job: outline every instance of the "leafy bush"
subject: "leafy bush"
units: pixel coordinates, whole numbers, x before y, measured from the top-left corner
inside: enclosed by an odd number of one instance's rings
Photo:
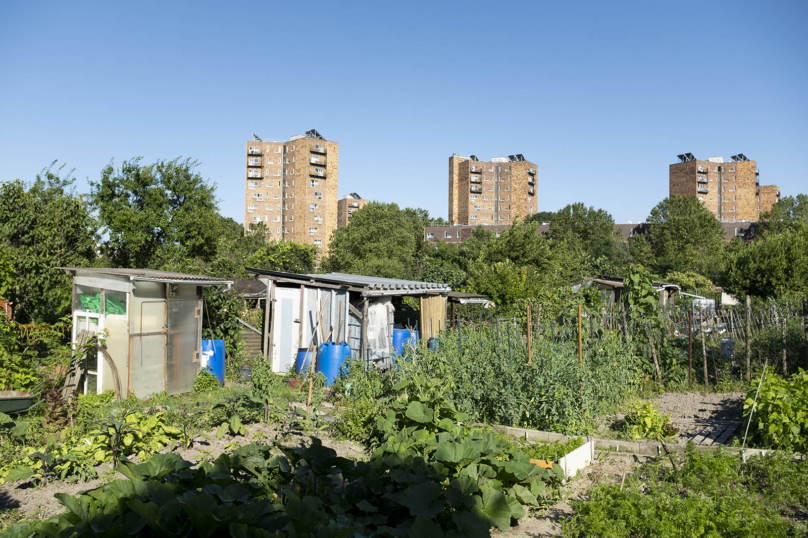
[[[626,414],[625,419],[624,426],[626,434],[632,439],[651,439],[662,440],[677,434],[678,430],[671,424],[670,415],[661,415],[652,402],[643,402],[645,403],[634,402],[630,411]]]
[[[218,379],[212,371],[206,368],[201,370],[194,381],[193,390],[196,392],[205,392],[214,390],[220,387],[220,383]]]
[[[776,448],[808,454],[808,372],[801,369],[789,378],[785,380],[770,369],[766,373],[760,389],[750,429],[751,441],[761,446]],[[757,384],[752,382],[744,404],[744,416],[748,417],[752,410]]]
[[[583,536],[684,538],[699,537],[781,537],[806,535],[805,516],[808,511],[808,494],[804,486],[808,481],[808,461],[796,462],[785,454],[775,454],[769,457],[752,457],[744,464],[738,456],[720,450],[700,453],[690,442],[682,459],[674,470],[662,460],[646,464],[627,477],[624,489],[614,484],[599,485],[591,489],[588,501],[570,501],[576,514],[564,523],[564,535],[569,538]]]
[[[329,430],[338,438],[349,440],[373,446],[379,440],[374,434],[376,418],[381,415],[385,415],[387,410],[385,403],[371,398],[362,397],[358,398],[347,399],[342,402],[340,411]]]

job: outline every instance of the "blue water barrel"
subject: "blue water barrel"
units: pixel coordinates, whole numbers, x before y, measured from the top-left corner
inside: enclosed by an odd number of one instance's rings
[[[218,340],[201,340],[201,368],[208,368],[217,378],[222,386],[224,382],[225,376],[225,345],[224,340],[216,339]]]
[[[316,371],[324,374],[326,378],[326,385],[331,386],[335,380],[339,373],[341,365],[350,357],[350,348],[346,342],[339,343],[327,342],[320,346],[319,354],[316,364]]]
[[[407,345],[416,345],[419,339],[419,332],[407,329],[393,329],[393,349],[392,353],[394,357],[404,353],[404,347]]]
[[[434,337],[428,340],[428,348],[433,351],[437,351],[438,345],[438,338]]]
[[[314,353],[314,349],[309,350],[308,348],[299,348],[296,359],[295,364],[295,370],[297,375],[307,375],[310,370],[311,366],[311,360]],[[302,373],[301,370],[306,370]]]

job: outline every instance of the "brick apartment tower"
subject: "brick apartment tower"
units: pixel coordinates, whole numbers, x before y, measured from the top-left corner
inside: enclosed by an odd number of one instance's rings
[[[670,165],[669,186],[671,195],[683,195],[696,196],[716,217],[721,223],[744,222],[756,222],[762,212],[768,211],[780,198],[779,188],[775,185],[761,186],[756,161],[747,159],[743,154],[734,155],[731,162],[724,162],[723,157],[714,157],[705,161],[696,159],[690,152],[678,156],[680,162]]]
[[[265,141],[254,135],[254,140],[246,142],[245,230],[253,223],[264,222],[275,238],[316,246],[323,252],[327,250],[331,235],[337,226],[339,143],[325,140],[316,130],[310,130],[304,135],[293,136],[287,141]]]
[[[353,213],[357,211],[366,205],[368,201],[363,199],[356,193],[351,193],[338,201],[338,213],[337,226],[342,227],[347,226]]]
[[[518,217],[524,218],[537,212],[536,181],[537,165],[525,160],[521,153],[504,158],[495,158],[487,162],[479,161],[476,156],[462,157],[455,155],[449,158],[449,220],[455,224],[464,225],[487,225],[510,224]]]

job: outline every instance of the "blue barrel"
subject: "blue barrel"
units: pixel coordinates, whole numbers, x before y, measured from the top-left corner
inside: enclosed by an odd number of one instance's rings
[[[299,348],[296,359],[295,364],[295,370],[297,375],[307,375],[310,370],[311,366],[311,360],[314,353],[314,349],[309,350],[308,348]]]
[[[405,345],[416,345],[419,339],[419,332],[407,329],[393,329],[393,349],[392,353],[394,357],[403,354]]]
[[[316,371],[324,374],[326,378],[326,385],[331,386],[335,380],[339,373],[341,365],[350,357],[350,347],[345,343],[339,343],[327,342],[320,346],[318,358],[316,364]]]
[[[434,337],[428,340],[428,348],[433,351],[437,351],[438,347],[438,338]]]
[[[224,340],[216,339],[218,340],[201,340],[201,367],[209,369],[217,378],[222,386],[224,382],[225,376],[225,345]]]

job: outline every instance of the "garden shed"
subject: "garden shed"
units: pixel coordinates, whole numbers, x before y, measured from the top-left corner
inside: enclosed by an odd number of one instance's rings
[[[390,365],[394,324],[405,325],[409,323],[426,339],[436,336],[445,323],[447,296],[451,289],[447,284],[423,282],[337,273],[317,274],[298,274],[247,268],[248,273],[257,277],[266,285],[263,343],[264,354],[272,358],[272,371],[282,373],[294,367],[296,355],[300,349],[306,349],[311,341],[315,347],[327,341],[345,342],[350,346],[352,357],[379,366]],[[396,317],[396,303],[400,304],[404,296],[419,299],[420,315],[418,319],[407,320]],[[318,324],[322,306],[322,321]]]
[[[146,269],[74,268],[60,268],[73,277],[72,304],[72,342],[75,347],[90,336],[104,333],[102,356],[88,352],[83,376],[79,383],[79,392],[101,394],[105,390],[115,389],[124,397],[134,394],[140,398],[165,391],[170,395],[190,391],[200,368],[200,352],[203,309],[202,289],[206,286],[221,286],[229,289],[233,281],[218,278]]]

